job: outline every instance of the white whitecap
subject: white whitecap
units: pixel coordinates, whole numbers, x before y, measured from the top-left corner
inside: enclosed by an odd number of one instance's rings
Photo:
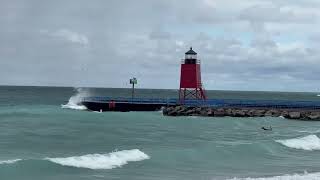
[[[105,154],[90,154],[81,156],[77,156],[61,158],[46,158],[46,160],[65,166],[77,167],[78,168],[99,169],[111,169],[123,166],[129,162],[140,161],[145,160],[150,158],[148,155],[138,149],[134,149],[130,150],[126,150],[113,152]]]
[[[101,110],[99,111],[92,111],[95,113],[99,113],[99,114],[104,112]]]
[[[303,137],[299,138],[296,138],[284,140],[276,140],[276,142],[281,143],[281,144],[286,146],[290,148],[306,150],[310,151],[315,150],[320,150],[320,139],[315,135],[310,135],[308,136]]]
[[[320,130],[300,130],[296,132],[304,133],[315,134],[320,133]]]
[[[87,109],[86,106],[77,104],[75,104],[68,102],[68,104],[62,105],[61,106],[62,108],[67,109],[82,110],[86,110]]]
[[[231,180],[307,180],[319,180],[320,178],[320,173],[309,173],[305,172],[304,174],[298,174],[288,175],[276,176],[270,177],[266,177],[250,178],[251,177],[245,178],[238,178],[228,179]]]
[[[85,110],[87,109],[86,106],[82,105],[81,102],[83,98],[90,96],[90,92],[88,90],[81,88],[76,88],[76,94],[69,98],[69,100],[67,104],[63,105],[61,105],[62,108],[78,110]]]
[[[14,159],[12,160],[4,160],[0,161],[0,164],[12,164],[22,160],[23,159]]]

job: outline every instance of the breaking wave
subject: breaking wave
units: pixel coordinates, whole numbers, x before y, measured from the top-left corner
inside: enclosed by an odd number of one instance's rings
[[[62,108],[78,110],[85,110],[87,109],[83,104],[82,106],[81,102],[84,97],[86,97],[90,96],[90,92],[86,89],[80,88],[75,88],[76,92],[76,94],[71,97],[70,98],[67,104],[63,105],[61,105]]]
[[[304,137],[291,139],[283,140],[276,140],[276,142],[280,143],[290,148],[306,150],[310,151],[315,150],[320,150],[320,139],[315,135],[309,135]]]
[[[22,160],[23,159],[14,159],[12,160],[6,160],[0,161],[0,164],[12,164]]]
[[[231,180],[307,180],[305,179],[312,180],[316,180],[320,179],[320,173],[309,173],[305,172],[304,174],[300,174],[286,175],[278,176],[268,177],[250,178],[238,178],[228,179]]]
[[[80,168],[97,169],[111,169],[123,166],[129,162],[140,161],[145,160],[150,158],[148,155],[141,151],[137,149],[132,149],[134,150],[126,150],[113,152],[106,154],[90,154],[81,156],[77,156],[62,158],[47,158],[45,159],[63,166],[68,166]]]

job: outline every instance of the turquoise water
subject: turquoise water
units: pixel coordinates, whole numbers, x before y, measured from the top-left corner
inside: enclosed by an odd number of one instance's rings
[[[61,108],[61,104],[67,104],[70,97],[76,92],[71,88],[8,87],[0,87],[0,180],[74,180],[127,179],[211,179],[239,179],[243,178],[262,179],[320,179],[320,122],[310,122],[287,120],[280,117],[276,118],[267,117],[261,118],[236,118],[226,117],[222,118],[184,117],[165,117],[159,112],[100,113]],[[315,93],[274,93],[252,92],[227,92],[220,91],[209,93],[221,97],[273,99],[318,99]],[[130,90],[98,89],[85,89],[83,94],[125,96],[130,94]],[[168,90],[139,90],[141,94],[152,96],[174,96],[176,91]],[[273,126],[273,131],[260,131],[261,126]]]

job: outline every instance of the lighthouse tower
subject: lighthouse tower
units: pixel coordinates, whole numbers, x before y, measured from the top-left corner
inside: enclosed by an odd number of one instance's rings
[[[189,51],[185,53],[185,59],[182,60],[181,69],[180,85],[179,96],[180,103],[184,103],[185,100],[191,100],[189,99],[200,100],[206,100],[206,97],[205,92],[202,86],[201,77],[200,60],[197,59],[197,54],[191,47]]]

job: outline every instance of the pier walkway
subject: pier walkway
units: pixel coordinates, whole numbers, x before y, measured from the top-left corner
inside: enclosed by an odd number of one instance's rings
[[[182,105],[195,107],[195,106],[218,107],[224,107],[255,108],[259,108],[259,107],[263,108],[286,109],[320,109],[320,101],[301,101],[279,100],[250,100],[228,99],[209,99],[204,101],[194,100],[185,100]],[[140,105],[147,104],[151,105],[168,106],[173,106],[182,104],[178,99],[171,98],[167,99],[147,98],[125,98],[103,97],[87,97],[82,99],[82,102],[85,102],[86,104],[91,103],[99,104],[104,103],[108,103],[112,102],[118,104],[123,104]]]

